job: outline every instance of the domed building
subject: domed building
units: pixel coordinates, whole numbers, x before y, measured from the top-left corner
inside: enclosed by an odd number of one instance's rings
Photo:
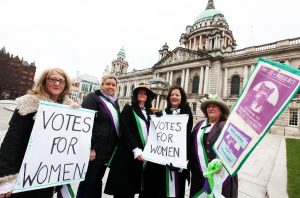
[[[187,25],[185,32],[180,35],[179,42],[180,45],[171,51],[166,42],[159,51],[159,58],[158,62],[149,68],[127,72],[128,64],[125,58],[125,50],[120,51],[117,56],[117,59],[112,62],[111,72],[117,75],[120,81],[118,95],[121,108],[129,101],[133,90],[140,82],[148,82],[154,78],[162,78],[171,85],[177,84],[184,88],[188,97],[188,102],[193,112],[195,121],[204,117],[200,109],[200,104],[199,100],[204,94],[215,93],[222,97],[231,108],[237,99],[255,66],[254,66],[258,57],[262,57],[290,65],[296,68],[300,69],[300,38],[294,38],[282,40],[256,46],[252,46],[242,49],[236,49],[237,45],[232,32],[226,19],[222,12],[216,9],[213,0],[208,0],[208,3],[204,11],[197,16],[191,25]],[[300,94],[297,94],[286,110],[285,110],[272,128],[271,132],[283,134],[296,135],[300,135]],[[159,92],[159,95],[153,103],[156,108],[163,108],[166,104],[164,92]]]

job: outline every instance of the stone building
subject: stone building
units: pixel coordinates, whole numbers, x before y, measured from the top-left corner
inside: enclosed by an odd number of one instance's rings
[[[177,84],[184,88],[188,96],[188,101],[194,114],[195,120],[203,118],[200,106],[199,98],[204,94],[213,93],[220,95],[229,106],[233,106],[242,90],[255,66],[257,58],[261,57],[286,64],[299,69],[300,65],[300,37],[282,40],[256,46],[252,46],[242,49],[236,50],[236,42],[224,15],[219,10],[215,9],[213,0],[209,0],[206,9],[201,13],[197,17],[193,24],[186,27],[186,32],[182,34],[179,39],[180,46],[170,50],[166,42],[159,51],[159,61],[150,68],[127,72],[128,64],[125,60],[125,52],[118,64],[124,66],[122,71],[122,67],[117,67],[113,61],[111,72],[117,75],[120,81],[119,86],[119,99],[121,107],[129,101],[133,88],[142,82],[147,82],[154,78],[162,78],[170,84]],[[298,93],[283,113],[272,128],[271,132],[283,134],[300,135],[300,122],[299,118],[300,96]],[[154,104],[156,107],[163,108],[165,104],[164,98],[164,94],[158,96]],[[119,51],[117,59],[121,56]]]
[[[14,56],[6,51],[4,46],[0,51],[0,99],[14,99],[25,94],[26,94],[27,90],[31,89],[34,83],[34,78],[36,70],[35,62],[30,64],[22,58],[21,59],[17,56]]]

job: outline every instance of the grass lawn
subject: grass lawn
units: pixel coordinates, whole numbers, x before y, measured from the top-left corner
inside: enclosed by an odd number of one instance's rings
[[[288,182],[288,192],[289,198],[295,198],[300,196],[300,139],[286,139],[287,155],[287,162]]]

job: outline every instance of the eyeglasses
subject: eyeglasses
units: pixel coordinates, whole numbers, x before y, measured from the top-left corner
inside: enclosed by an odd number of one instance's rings
[[[60,85],[65,85],[65,80],[63,79],[59,79],[50,77],[46,78],[54,84],[58,82]]]

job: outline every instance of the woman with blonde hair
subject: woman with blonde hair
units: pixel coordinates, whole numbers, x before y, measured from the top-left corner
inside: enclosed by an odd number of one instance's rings
[[[0,153],[0,198],[5,197],[16,197],[21,198],[26,197],[39,198],[37,197],[52,198],[54,191],[54,187],[52,187],[13,194],[12,193],[22,162],[35,120],[35,116],[38,110],[39,102],[44,101],[52,102],[69,105],[73,107],[81,107],[66,96],[70,94],[71,83],[69,77],[62,69],[56,68],[52,68],[44,71],[31,90],[29,90],[27,94],[21,97],[16,99],[16,108],[9,123],[9,127],[1,146]]]
[[[92,133],[91,147],[90,156],[90,161],[86,175],[85,180],[80,183],[77,194],[77,198],[97,198],[101,197],[102,193],[102,180],[107,166],[106,165],[113,154],[119,137],[119,107],[117,99],[115,96],[117,85],[117,78],[113,75],[109,74],[102,77],[101,87],[100,89],[88,94],[84,99],[82,103],[82,107],[96,111]]]

